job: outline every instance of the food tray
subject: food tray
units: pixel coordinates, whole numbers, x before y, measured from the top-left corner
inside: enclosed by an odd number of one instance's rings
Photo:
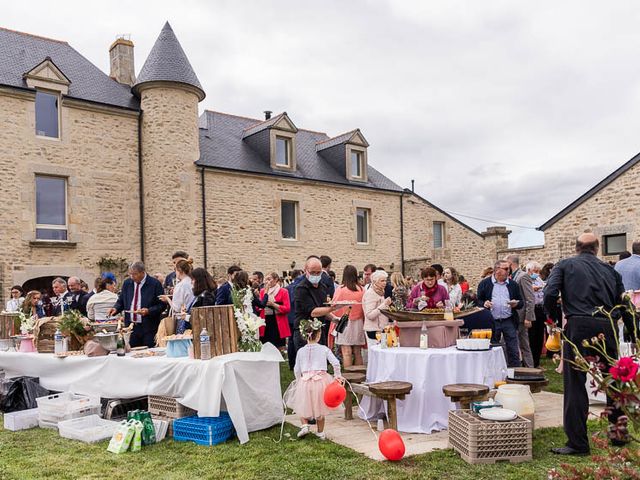
[[[33,428],[38,426],[38,410],[37,408],[31,409],[7,413],[4,414],[4,429],[12,431],[18,431]]]
[[[58,423],[58,428],[60,436],[66,438],[81,441],[87,443],[92,443],[111,438],[120,424],[114,421],[105,420],[94,414],[88,416],[62,421]]]
[[[193,416],[174,420],[173,425],[173,436],[176,441],[192,441],[199,445],[209,446],[225,442],[234,435],[234,428],[228,413],[221,411],[219,417],[201,417]]]
[[[36,400],[38,405],[39,415],[39,421],[43,421],[46,424],[56,424],[61,421],[72,419],[94,414],[99,415],[101,408],[100,398],[63,392],[61,393],[38,398]]]
[[[392,311],[388,309],[379,309],[382,313],[392,320],[395,320],[399,322],[410,321],[444,321],[444,313],[425,313],[418,311]],[[454,319],[459,319],[478,312],[483,309],[476,307],[460,312],[454,312]]]
[[[508,461],[514,463],[532,460],[532,425],[530,421],[522,417],[508,422],[496,422],[483,419],[469,410],[449,411],[449,446],[458,452],[465,461],[472,464],[494,463],[498,461]]]
[[[194,410],[186,407],[181,404],[174,398],[166,396],[148,396],[148,411],[153,415],[165,416],[174,419],[192,416],[198,413]]]

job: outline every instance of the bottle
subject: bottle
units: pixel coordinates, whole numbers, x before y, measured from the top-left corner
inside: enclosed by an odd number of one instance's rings
[[[204,326],[200,334],[200,360],[211,360],[211,352],[210,337],[206,329]]]
[[[423,319],[422,324],[420,336],[420,349],[428,349],[428,330],[425,319],[424,321]]]
[[[383,330],[381,334],[380,345],[382,349],[386,349],[387,347],[387,335],[386,331]]]
[[[54,335],[54,352],[56,355],[64,352],[64,337],[58,327]]]
[[[117,338],[116,351],[117,356],[121,357],[125,356],[125,344],[123,335],[120,333]]]

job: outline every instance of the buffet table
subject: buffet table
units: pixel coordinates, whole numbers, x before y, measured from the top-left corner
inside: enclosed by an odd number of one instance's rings
[[[279,369],[282,356],[272,344],[265,344],[261,352],[241,352],[215,357],[209,361],[203,361],[184,358],[151,357],[147,358],[119,357],[112,355],[99,357],[73,356],[61,359],[51,354],[0,352],[0,368],[6,371],[7,376],[17,376],[26,375],[40,378],[40,384],[47,389],[112,398],[129,398],[147,395],[161,395],[174,397],[183,405],[198,411],[199,416],[218,416],[222,401],[233,422],[240,444],[249,441],[248,432],[264,429],[280,423],[283,413]]]
[[[458,351],[456,347],[427,349],[405,347],[381,349],[378,344],[369,349],[366,382],[371,383],[387,381],[404,381],[413,383],[413,389],[404,401],[397,401],[398,431],[416,433],[427,433],[448,428],[448,411],[456,407],[443,393],[442,388],[445,384],[468,383],[485,384],[492,387],[495,381],[501,380],[506,372],[506,363],[501,346],[487,351]],[[378,399],[366,396],[362,400],[364,415],[360,412],[361,417],[373,418],[384,411],[385,405]]]

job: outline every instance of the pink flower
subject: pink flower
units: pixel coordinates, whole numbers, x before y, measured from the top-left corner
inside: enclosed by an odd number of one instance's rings
[[[613,378],[621,381],[626,382],[630,381],[634,379],[638,371],[639,367],[632,357],[622,357],[617,361],[615,365],[611,367],[609,371]]]

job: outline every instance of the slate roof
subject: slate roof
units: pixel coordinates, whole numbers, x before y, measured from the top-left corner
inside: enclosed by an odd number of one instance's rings
[[[640,153],[638,153],[624,164],[609,175],[585,193],[555,215],[537,228],[537,230],[544,231],[550,227],[569,213],[583,203],[610,184],[640,162]]]
[[[133,88],[135,93],[141,84],[154,81],[168,81],[186,84],[196,88],[201,92],[200,100],[204,99],[205,93],[186,55],[172,29],[168,21],[166,22],[159,35],[140,72]]]
[[[368,182],[350,181],[327,162],[316,150],[317,143],[331,139],[324,133],[299,129],[296,135],[296,163],[297,167],[295,172],[288,172],[272,169],[268,158],[261,157],[243,138],[245,130],[264,122],[264,121],[205,110],[200,119],[200,158],[196,163],[201,166],[233,171],[242,171],[260,174],[310,180],[399,192],[403,192],[402,188],[383,175],[370,165],[368,167]]]
[[[356,129],[326,140],[319,143],[316,148],[317,151],[321,151],[343,143],[351,139],[355,133],[360,130]]]
[[[245,130],[243,134],[243,138],[245,138],[260,132],[274,125],[278,122],[284,117],[288,115],[284,112],[280,114],[267,120],[265,120],[249,127]],[[293,126],[297,129],[297,127]]]
[[[50,57],[52,61],[70,81],[67,97],[132,109],[139,109],[139,103],[128,86],[115,81],[84,57],[66,42],[14,31],[0,27],[0,85],[28,89],[27,84],[22,76],[44,61],[46,57]]]

